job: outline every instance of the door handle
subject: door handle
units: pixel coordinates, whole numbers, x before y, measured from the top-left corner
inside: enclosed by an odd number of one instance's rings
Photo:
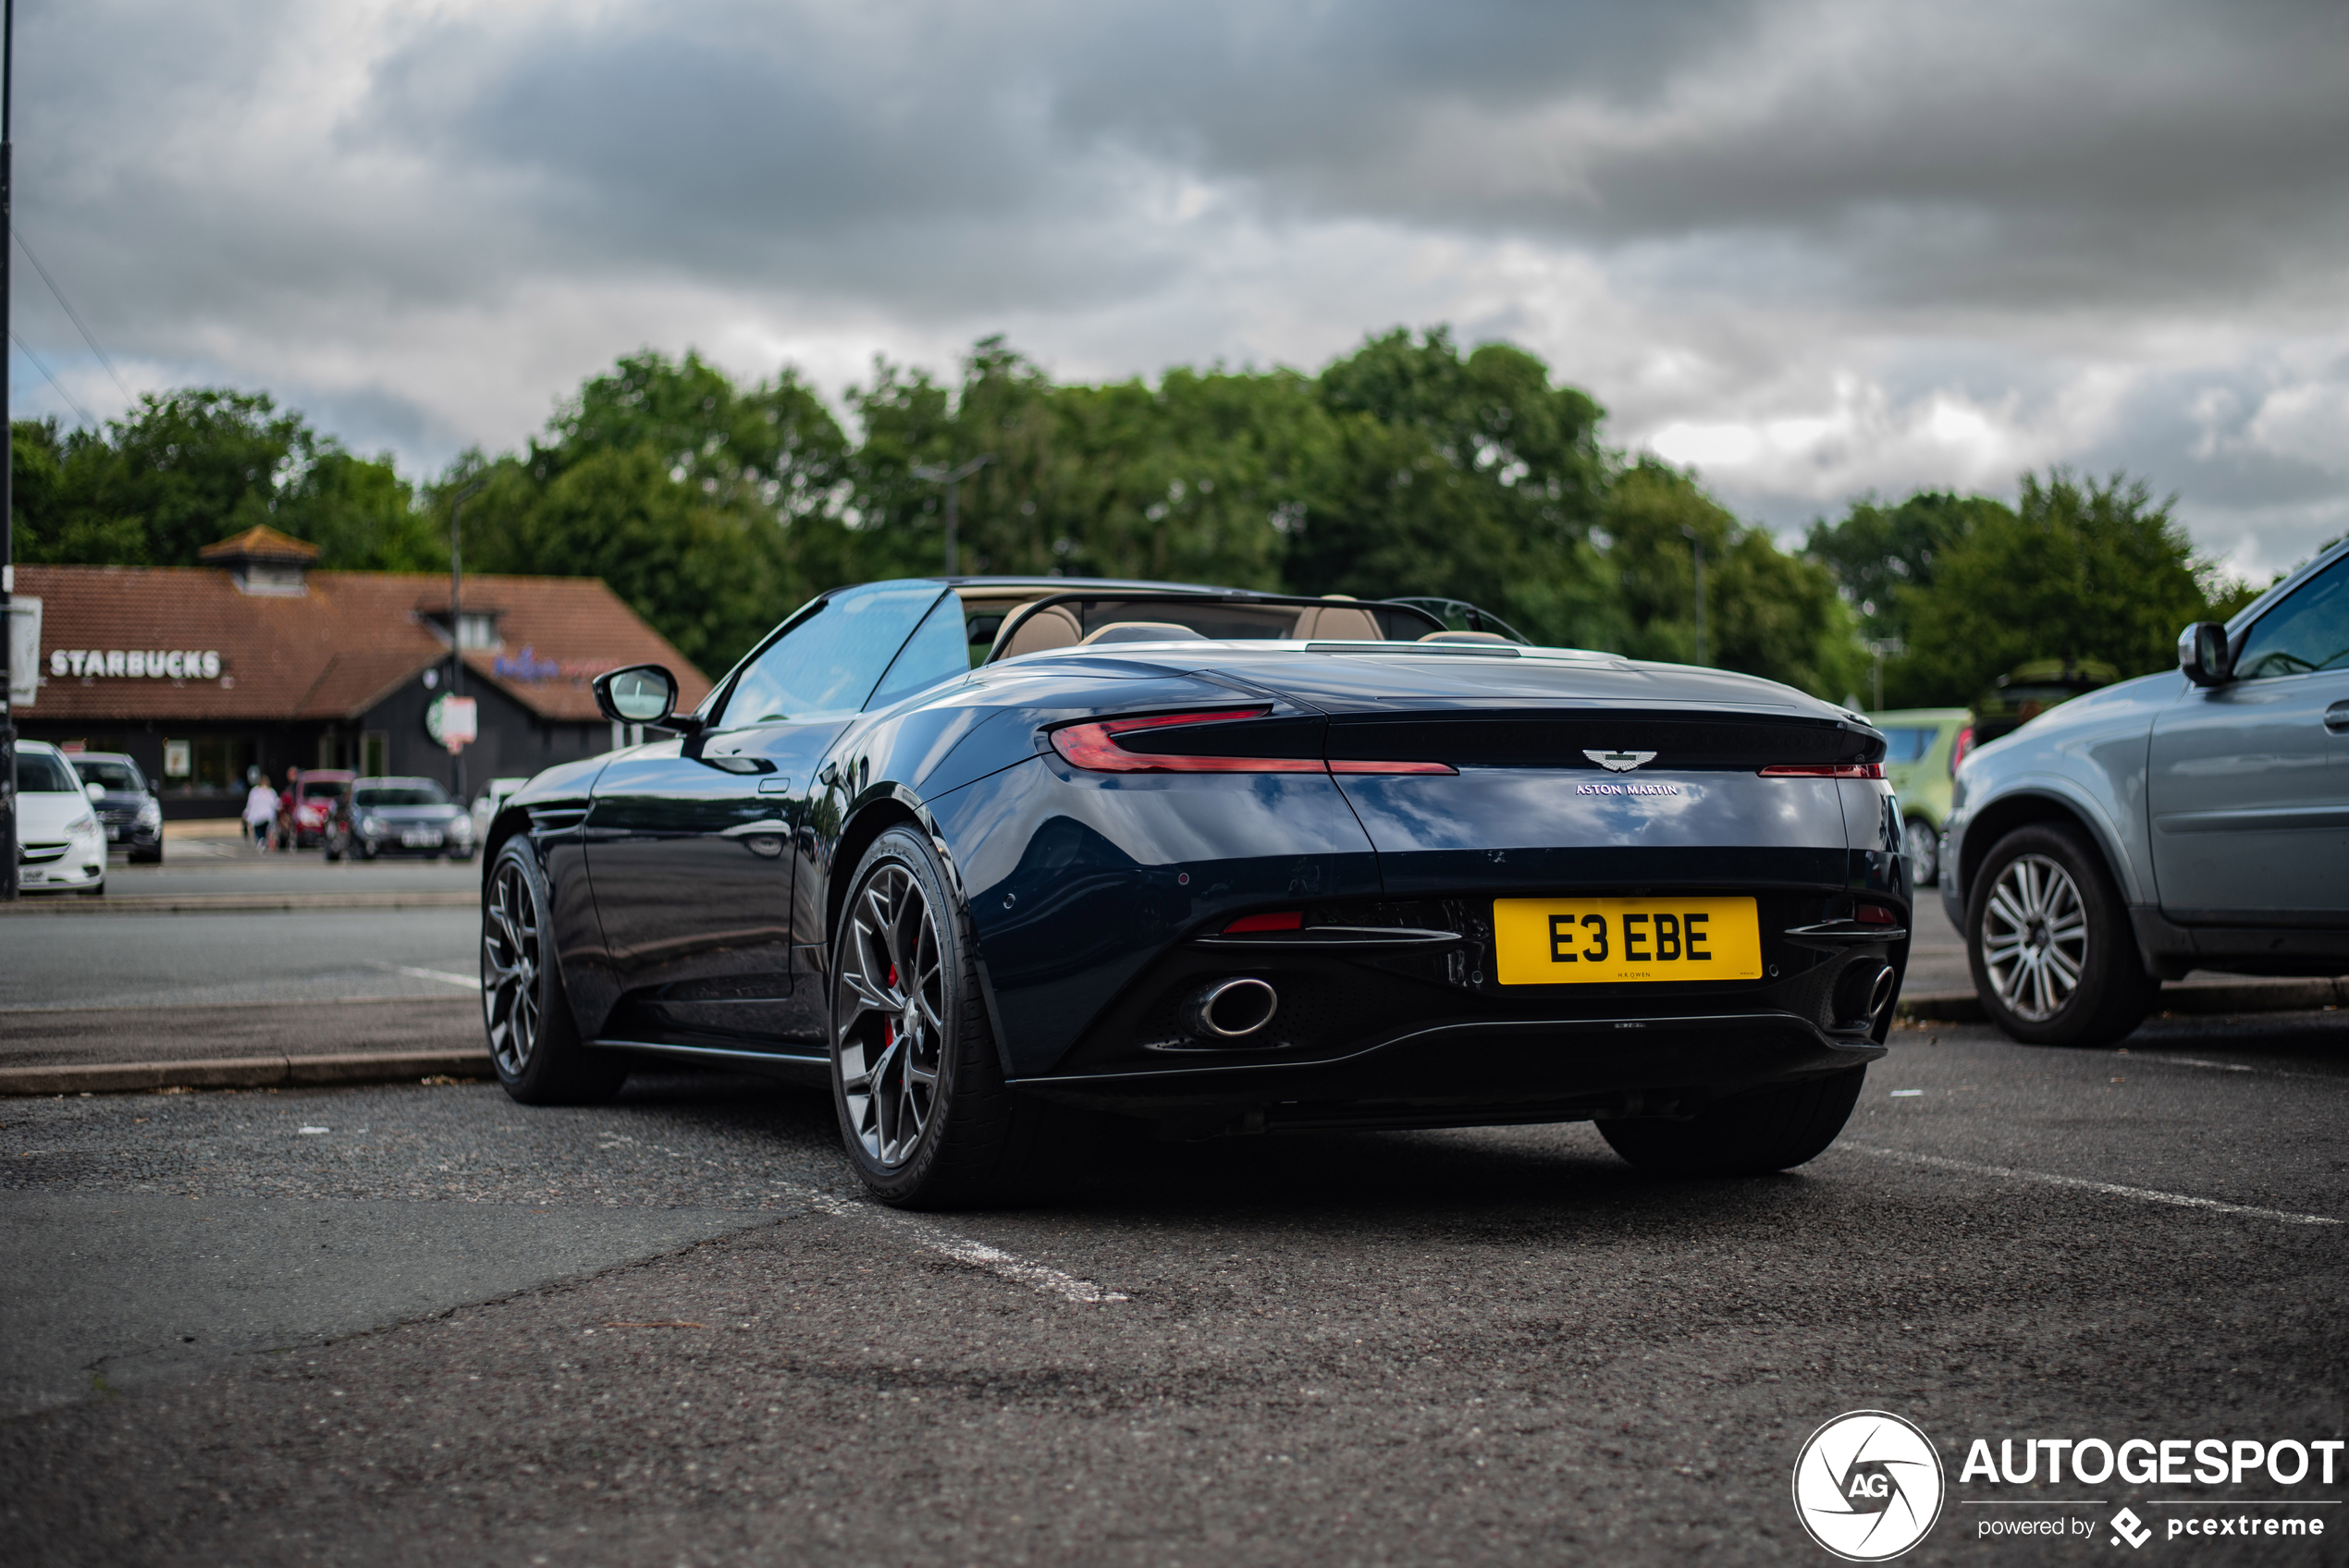
[[[2349,732],[2349,699],[2331,704],[2324,716],[2324,725],[2328,730],[2335,733]]]
[[[778,776],[761,777],[758,782],[757,792],[761,794],[781,794],[788,791],[790,780],[786,777]]]

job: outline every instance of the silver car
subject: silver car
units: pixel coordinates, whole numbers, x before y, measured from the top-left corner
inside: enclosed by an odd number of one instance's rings
[[[2069,703],[1967,757],[1957,776],[1945,844],[1942,900],[1952,921],[1965,935],[1974,985],[1988,1015],[2017,1040],[2048,1045],[2103,1045],[2129,1034],[2157,1002],[2159,982],[2198,969],[2270,975],[2349,974],[2349,541],[2341,542],[2225,623],[2196,623],[2180,634],[2180,669],[2110,686]]]

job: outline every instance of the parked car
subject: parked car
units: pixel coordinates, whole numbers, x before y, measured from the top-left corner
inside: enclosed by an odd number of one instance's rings
[[[498,814],[488,836],[481,965],[487,1040],[501,1084],[523,1104],[607,1097],[647,1056],[760,1069],[829,1084],[849,1161],[873,1194],[895,1205],[964,1204],[1019,1191],[1110,1126],[1192,1138],[1283,1128],[1461,1126],[1587,1120],[1632,1164],[1657,1171],[1756,1172],[1803,1163],[1835,1139],[1883,1045],[1909,948],[1910,888],[1878,733],[1852,713],[1758,678],[1488,640],[1411,606],[1155,584],[958,578],[880,582],[825,594],[786,620],[687,715],[668,670],[633,666],[594,682],[604,716],[662,738],[542,772]]]
[[[1940,832],[1948,811],[1961,738],[1966,734],[1971,719],[1970,711],[1960,707],[1884,711],[1868,715],[1868,721],[1887,736],[1886,775],[1900,807],[1912,881],[1918,887],[1934,885],[1938,875]]]
[[[132,757],[117,753],[80,753],[65,754],[87,790],[95,786],[91,798],[109,844],[124,848],[132,863],[158,864],[164,859],[161,804]]]
[[[384,855],[407,854],[470,861],[475,843],[469,814],[450,799],[445,787],[426,778],[369,778],[357,780],[331,822],[326,843],[326,859],[338,862],[351,854],[368,862]]]
[[[19,891],[73,891],[92,896],[104,895],[106,869],[106,839],[96,811],[103,786],[84,783],[63,753],[46,742],[18,739],[16,756]]]
[[[289,788],[285,827],[292,848],[312,848],[326,843],[332,821],[358,776],[347,770],[304,770]]]
[[[1948,829],[1943,904],[1966,938],[1976,988],[1989,1015],[2016,1039],[2051,1045],[2103,1045],[2129,1034],[2156,1001],[2159,981],[2196,968],[2251,974],[2335,975],[2349,973],[2349,542],[2341,543],[2224,623],[2197,623],[2180,634],[2180,668],[2079,695],[1973,753],[1960,766]]]
[[[474,799],[469,812],[475,843],[485,839],[490,823],[506,800],[528,781],[527,777],[494,778]]]
[[[1975,700],[1969,732],[1962,737],[1955,757],[1961,764],[1969,749],[1998,740],[2067,702],[2112,684],[2119,677],[2115,666],[2095,659],[2048,659],[2029,662],[2000,677]]]

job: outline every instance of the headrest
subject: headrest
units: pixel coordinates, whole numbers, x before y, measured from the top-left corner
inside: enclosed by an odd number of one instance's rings
[[[1073,612],[1064,606],[1054,605],[1046,606],[1020,619],[1000,657],[1007,658],[1078,645],[1083,637],[1081,625]]]
[[[1420,643],[1496,644],[1517,646],[1510,639],[1496,633],[1474,631],[1447,631],[1428,633],[1416,640]]]
[[[1127,643],[1192,641],[1206,641],[1204,635],[1193,628],[1174,623],[1152,621],[1121,621],[1106,624],[1082,638],[1082,645]]]
[[[1384,639],[1377,619],[1369,610],[1349,606],[1334,604],[1304,608],[1291,635],[1298,640],[1380,641]]]

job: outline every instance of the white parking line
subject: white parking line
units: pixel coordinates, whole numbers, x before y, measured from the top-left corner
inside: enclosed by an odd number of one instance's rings
[[[371,962],[369,966],[383,972],[436,981],[476,991],[480,989],[480,983],[477,977],[471,977],[449,972],[398,965],[380,962]]]
[[[1842,1144],[1836,1146],[1856,1152],[1931,1168],[2001,1179],[2018,1180],[2167,1205],[2268,1219],[2294,1224],[2335,1225],[2343,1222],[2335,1218],[2231,1204],[2213,1199],[2049,1173],[2006,1168],[1901,1150]]]
[[[926,1250],[1078,1305],[1096,1305],[1128,1301],[1127,1295],[980,1242],[942,1232],[928,1223],[871,1204],[857,1203],[810,1188],[793,1193],[821,1211],[840,1217],[857,1217],[877,1220],[905,1232]]]
[[[2115,1060],[2141,1061],[2224,1072],[2349,1084],[2349,1079],[2337,1074],[2307,1073],[2261,1066],[2193,1059],[2146,1055],[2124,1050],[2111,1053]]]

